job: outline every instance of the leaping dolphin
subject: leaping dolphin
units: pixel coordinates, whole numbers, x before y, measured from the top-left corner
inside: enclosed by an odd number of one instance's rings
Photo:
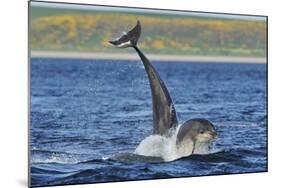
[[[141,34],[141,25],[138,20],[136,26],[117,40],[109,41],[110,44],[119,48],[126,48],[130,47],[134,48],[137,53],[141,59],[145,68],[145,70],[149,79],[152,96],[153,114],[153,134],[156,134],[164,136],[169,136],[170,130],[174,129],[179,125],[176,111],[174,104],[167,88],[165,84],[158,73],[150,62],[137,46],[137,43]],[[217,135],[214,126],[209,120],[201,118],[197,118],[189,120],[182,124],[177,134],[177,138],[176,143],[178,149],[182,152],[187,154],[191,154],[195,152],[197,146],[214,139],[218,136]]]

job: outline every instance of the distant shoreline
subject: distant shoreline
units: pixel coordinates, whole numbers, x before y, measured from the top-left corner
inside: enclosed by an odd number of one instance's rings
[[[166,61],[189,62],[202,62],[206,63],[210,62],[223,63],[255,63],[264,64],[268,61],[266,61],[266,57],[243,57],[221,56],[197,56],[189,55],[191,56],[181,55],[177,55],[147,54],[147,55],[150,60],[159,61]],[[66,52],[44,51],[31,51],[31,58],[56,58],[79,59],[103,59],[126,60],[139,60],[138,56],[136,54],[114,53],[99,53],[77,52]]]

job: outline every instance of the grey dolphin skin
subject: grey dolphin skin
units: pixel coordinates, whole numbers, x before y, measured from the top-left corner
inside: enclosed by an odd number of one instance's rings
[[[152,94],[153,112],[153,126],[154,124],[153,134],[157,134],[162,135],[167,134],[169,129],[178,125],[178,122],[175,109],[172,100],[166,87],[164,83],[161,79],[158,73],[149,61],[145,56],[139,49],[137,46],[137,42],[140,36],[141,32],[141,26],[139,20],[136,26],[130,31],[119,39],[115,41],[108,41],[112,44],[118,47],[124,48],[125,47],[133,47],[136,51],[140,57],[143,63],[149,79]]]
[[[158,73],[153,66],[146,57],[140,50],[137,46],[138,40],[141,34],[141,25],[138,20],[136,26],[131,30],[122,36],[118,39],[113,41],[109,41],[110,44],[119,48],[125,48],[130,47],[134,48],[137,53],[142,61],[149,79],[152,96],[153,114],[153,134],[168,136],[170,131],[175,128],[179,125],[175,108],[171,97],[167,88],[165,84]],[[197,143],[207,142],[217,137],[213,124],[209,121],[205,119],[197,118],[199,119],[192,119],[185,122],[180,128],[177,134],[177,145],[179,146],[183,145],[182,143],[186,140],[190,142],[191,141],[193,146],[192,153],[193,153]]]

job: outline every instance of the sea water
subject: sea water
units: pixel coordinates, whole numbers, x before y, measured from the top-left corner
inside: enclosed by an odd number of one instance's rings
[[[174,101],[180,123],[192,118],[207,118],[214,124],[219,136],[213,145],[217,152],[201,155],[193,155],[179,159],[172,157],[173,153],[166,152],[173,147],[172,141],[156,135],[151,136],[153,128],[151,98],[149,83],[147,76],[140,61],[95,60],[31,58],[31,114],[30,137],[31,182],[32,186],[69,184],[132,180],[226,174],[267,171],[267,75],[266,64],[208,63],[176,62],[152,62],[167,86]],[[147,156],[137,155],[140,151],[145,152]],[[150,157],[159,152],[164,155]]]

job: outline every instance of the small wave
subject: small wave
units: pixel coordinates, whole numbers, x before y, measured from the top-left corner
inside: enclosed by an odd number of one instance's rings
[[[266,148],[264,147],[243,147],[245,148],[237,147],[231,147],[233,148],[221,149],[216,149],[212,152],[207,155],[199,155],[197,154],[186,157],[186,159],[198,161],[203,162],[212,162],[221,163],[228,162],[237,163],[240,165],[244,165],[249,166],[249,162],[246,162],[249,160],[245,160],[245,157],[258,156],[262,156],[266,157],[266,153],[264,153],[260,150],[266,150]]]
[[[107,158],[107,160],[111,160],[116,161],[128,163],[156,163],[163,162],[163,159],[160,157],[147,156],[139,155],[138,154],[125,152],[126,153],[119,153]]]
[[[232,151],[234,150],[220,150],[220,151],[208,154],[209,155],[199,155],[197,154],[189,156],[186,158],[189,160],[204,162],[222,163],[229,162],[236,162],[241,160],[241,155],[240,155],[236,153]]]
[[[79,155],[71,154],[63,152],[49,151],[40,150],[36,150],[31,152],[31,163],[51,163],[70,164],[76,164],[80,162],[81,162],[81,158]]]
[[[89,183],[93,182],[93,183],[109,181],[113,181],[128,180],[128,176],[127,172],[131,170],[135,173],[134,169],[122,167],[110,166],[108,167],[103,167],[92,169],[84,169],[71,173],[66,176],[62,178],[57,178],[56,181],[52,182],[54,184],[75,183],[73,184],[82,183]]]
[[[92,159],[90,160],[84,160],[78,163],[79,164],[105,164],[105,160],[101,159]]]
[[[237,122],[233,122],[230,124],[226,123],[220,124],[222,123],[217,123],[216,126],[219,127],[224,127],[237,128],[252,127],[252,128],[256,127],[260,127],[260,125],[255,123],[245,123]]]
[[[59,170],[54,170],[44,169],[36,167],[31,167],[31,173],[34,174],[65,174],[65,172],[57,171]]]
[[[49,158],[32,158],[31,163],[52,163],[69,164],[76,164],[80,162],[79,160],[72,157],[66,156],[68,157],[55,156],[53,156]]]

